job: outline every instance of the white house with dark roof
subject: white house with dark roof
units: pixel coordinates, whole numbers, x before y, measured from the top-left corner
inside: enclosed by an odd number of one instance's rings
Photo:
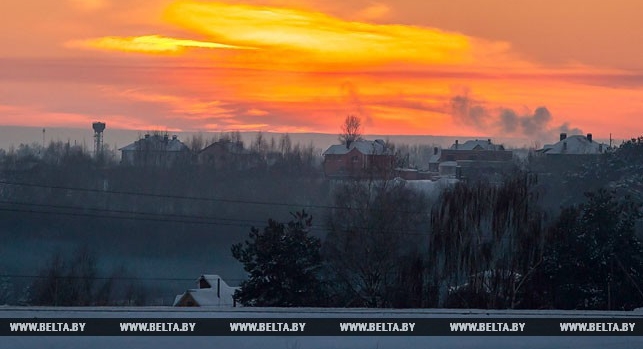
[[[505,166],[511,162],[513,158],[513,152],[506,150],[503,145],[493,143],[491,139],[482,140],[476,139],[461,143],[457,139],[449,149],[442,149],[435,147],[433,153],[429,158],[429,171],[436,172],[443,172],[440,168],[448,168],[450,172],[453,163],[457,163],[456,166],[477,168],[486,167],[494,167],[499,171],[503,170]]]
[[[233,298],[234,293],[239,288],[229,286],[220,276],[213,274],[203,274],[197,280],[197,289],[189,289],[182,294],[176,296],[174,306],[190,306],[213,307],[235,307],[237,305]]]
[[[146,134],[144,137],[120,149],[122,155],[121,160],[121,165],[138,166],[151,166],[168,167],[176,164],[190,161],[191,153],[189,147],[179,140],[176,134],[170,138],[167,134]]]
[[[387,147],[385,141],[380,139],[374,141],[362,140],[350,142],[346,144],[334,145],[330,146],[322,155],[341,155],[349,153],[351,150],[355,149],[361,153],[367,155],[392,155],[391,150]]]
[[[225,169],[244,170],[259,167],[262,163],[261,155],[244,148],[243,142],[239,141],[233,141],[224,139],[213,143],[201,150],[198,154],[198,163],[211,166],[219,170]]]
[[[542,149],[538,150],[538,152],[546,155],[596,155],[608,152],[609,146],[606,144],[594,141],[591,133],[586,135],[573,135],[569,136],[565,133],[560,133],[560,141],[554,144],[545,145]]]
[[[499,144],[495,144],[489,139],[485,140],[481,140],[475,139],[477,140],[468,140],[461,145],[457,139],[455,142],[450,148],[452,150],[470,151],[475,150],[480,151],[484,150],[489,151],[504,151],[505,149],[503,145]]]

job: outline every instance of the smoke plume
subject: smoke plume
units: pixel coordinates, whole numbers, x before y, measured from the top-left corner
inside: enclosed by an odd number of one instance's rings
[[[570,126],[569,122],[565,122],[559,126],[553,125],[553,118],[551,113],[544,105],[537,108],[532,112],[527,112],[519,113],[512,109],[508,108],[503,108],[491,110],[484,105],[483,102],[479,102],[470,97],[471,96],[467,93],[451,97],[450,107],[452,116],[458,124],[469,126],[492,133],[499,133],[505,136],[511,136],[524,137],[536,140],[550,140],[556,137],[559,133],[564,132],[571,134],[583,134],[581,129]]]

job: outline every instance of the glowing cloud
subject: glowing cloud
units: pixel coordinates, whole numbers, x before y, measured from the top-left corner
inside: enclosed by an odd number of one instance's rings
[[[169,5],[165,12],[165,20],[197,34],[207,37],[210,41],[202,41],[173,38],[159,35],[152,35],[133,37],[118,37],[112,36],[72,42],[70,46],[108,50],[149,53],[174,54],[190,47],[238,49],[259,48],[263,49],[246,55],[227,57],[230,63],[245,67],[269,64],[298,64],[294,69],[307,70],[320,65],[340,64],[345,68],[350,65],[368,66],[396,63],[409,63],[455,65],[471,63],[481,58],[487,58],[497,62],[499,57],[506,55],[508,44],[474,39],[461,34],[447,32],[432,28],[403,25],[381,25],[362,22],[352,22],[322,13],[285,8],[188,1],[179,1]],[[383,5],[372,5],[357,16],[366,19],[384,15],[389,9]]]
[[[444,32],[436,29],[397,25],[380,25],[358,22],[350,22],[321,13],[298,10],[294,9],[186,1],[179,1],[169,6],[165,17],[168,21],[195,32],[228,44],[294,51],[310,54],[304,60],[309,60],[313,56],[317,61],[347,63],[421,62],[426,63],[463,63],[471,60],[472,44],[468,37],[460,34]]]
[[[376,24],[371,22],[394,14],[392,4],[375,3],[341,17],[313,11],[292,8],[177,0],[164,9],[162,20],[192,38],[177,38],[162,32],[164,25],[152,30],[156,35],[134,36],[109,36],[69,42],[68,47],[97,50],[154,54],[155,58],[143,57],[154,64],[137,66],[118,74],[108,74],[102,69],[85,71],[102,76],[109,85],[113,76],[133,91],[116,86],[117,94],[109,93],[110,101],[127,100],[144,110],[153,105],[157,108],[147,116],[140,116],[140,122],[150,123],[161,115],[168,123],[191,129],[275,130],[335,132],[347,113],[363,116],[368,133],[531,135],[535,133],[544,137],[565,125],[568,120],[573,127],[601,129],[601,118],[593,117],[591,126],[587,126],[587,114],[604,114],[636,115],[641,108],[630,101],[640,101],[640,89],[623,90],[618,83],[625,82],[643,86],[641,74],[577,65],[547,67],[518,56],[506,42],[483,39],[429,27],[395,24]],[[476,100],[453,90],[461,88],[476,90]],[[28,70],[33,75],[51,74],[51,69],[36,73]],[[606,81],[616,85],[608,87]]]
[[[182,51],[186,48],[230,49],[251,49],[253,48],[209,42],[165,37],[157,35],[147,35],[149,36],[127,37],[107,37],[69,42],[68,46],[72,47],[89,48],[107,50],[113,50],[130,52],[151,53],[177,53]]]

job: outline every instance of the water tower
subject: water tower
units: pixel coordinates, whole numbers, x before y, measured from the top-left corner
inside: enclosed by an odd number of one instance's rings
[[[103,146],[103,138],[102,134],[105,129],[106,125],[105,123],[101,122],[94,122],[92,125],[94,132],[94,136],[95,140],[94,145],[94,150],[95,156],[98,156],[101,152],[102,154]]]

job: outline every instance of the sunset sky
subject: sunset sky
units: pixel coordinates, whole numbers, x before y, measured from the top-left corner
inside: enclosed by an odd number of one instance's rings
[[[462,135],[521,138],[555,142],[559,132],[592,133],[598,138],[626,138],[643,135],[643,46],[639,40],[643,32],[643,1],[542,0],[538,1],[488,0],[258,0],[211,2],[187,0],[3,0],[0,6],[0,126],[87,127],[93,121],[105,121],[109,128],[180,131],[251,131],[337,133],[346,114],[362,116],[366,134]]]

